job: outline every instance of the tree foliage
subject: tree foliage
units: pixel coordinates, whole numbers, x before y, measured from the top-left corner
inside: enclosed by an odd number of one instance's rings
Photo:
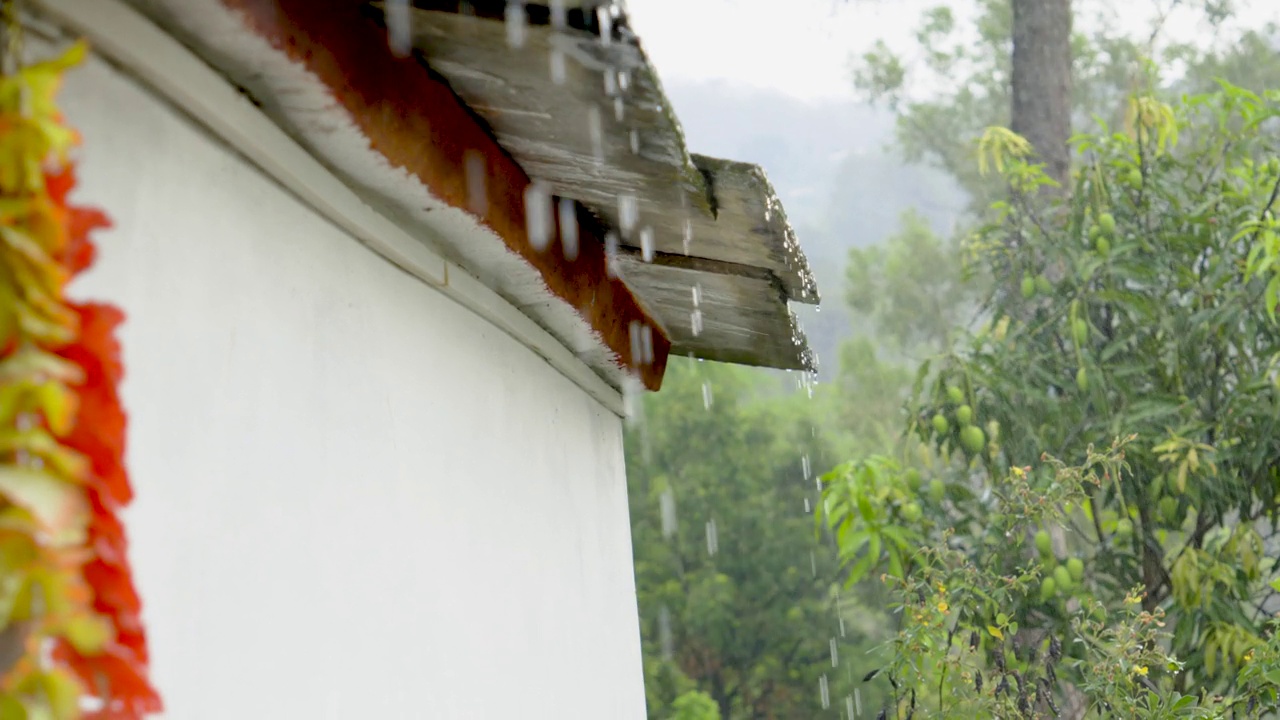
[[[855,578],[879,568],[892,577],[906,614],[897,642],[899,674],[911,667],[918,694],[947,682],[966,683],[973,700],[1018,716],[1049,716],[1050,702],[1081,702],[1098,716],[1223,717],[1235,703],[1273,705],[1277,645],[1267,616],[1275,611],[1274,537],[1280,468],[1280,341],[1266,272],[1256,271],[1265,256],[1280,183],[1275,131],[1280,94],[1259,95],[1226,83],[1221,91],[1169,107],[1147,95],[1130,103],[1128,133],[1103,130],[1076,139],[1080,162],[1069,207],[1050,209],[1036,189],[1050,181],[1040,168],[1014,156],[1007,161],[1008,200],[995,203],[968,245],[996,279],[983,298],[984,327],[919,373],[909,428],[941,460],[921,479],[895,461],[874,458],[842,466],[828,476],[822,514]],[[1063,662],[1050,669],[1042,661],[1053,646]],[[1003,655],[1004,640],[1019,646],[1013,658]],[[1128,438],[1108,453],[1097,454],[1117,437]],[[989,674],[985,690],[975,685],[978,672]],[[1042,463],[1046,452],[1068,464]],[[1223,702],[1199,700],[1217,692]]]
[[[643,638],[647,656],[650,716],[665,719],[678,711],[672,700],[696,688],[712,698],[724,718],[816,717],[822,712],[824,682],[828,705],[851,693],[850,679],[871,662],[864,652],[880,640],[876,611],[855,614],[856,598],[840,596],[837,566],[830,550],[814,546],[806,504],[816,498],[814,470],[835,461],[825,437],[817,435],[807,392],[783,398],[757,398],[759,376],[745,369],[673,360],[668,369],[662,394],[645,399],[644,418],[630,433],[627,446],[631,512]],[[840,667],[833,667],[833,642]]]

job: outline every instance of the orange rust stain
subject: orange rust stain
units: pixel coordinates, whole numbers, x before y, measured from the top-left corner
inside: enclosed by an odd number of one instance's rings
[[[556,252],[539,252],[529,243],[523,198],[532,181],[453,92],[415,58],[397,58],[390,52],[385,30],[364,12],[358,0],[221,0],[229,8],[239,11],[254,32],[319,78],[370,141],[372,149],[418,178],[435,196],[457,208],[468,209],[466,161],[472,152],[485,159],[487,206],[479,219],[505,241],[506,246],[539,271],[550,292],[576,308],[625,366],[634,367],[647,389],[660,389],[671,342],[659,324],[648,315],[624,282],[607,274],[604,242],[580,207],[579,254],[572,262]],[[653,327],[653,361],[641,364],[632,355],[631,330],[633,321]]]

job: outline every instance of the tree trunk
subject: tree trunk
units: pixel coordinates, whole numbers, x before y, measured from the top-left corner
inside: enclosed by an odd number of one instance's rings
[[[1047,174],[1065,188],[1069,180],[1070,160],[1068,143],[1071,131],[1071,92],[1072,60],[1070,43],[1072,19],[1071,0],[1012,0],[1012,15],[1013,21],[1011,78],[1012,88],[1011,129],[1029,141],[1039,158],[1046,166]]]

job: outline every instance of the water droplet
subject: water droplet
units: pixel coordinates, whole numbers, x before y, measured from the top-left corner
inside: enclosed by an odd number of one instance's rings
[[[410,0],[388,0],[384,9],[385,20],[388,30],[388,42],[390,50],[394,56],[403,58],[408,56],[412,49]]]
[[[672,489],[668,488],[660,495],[659,501],[662,526],[662,533],[664,538],[669,538],[675,533],[677,525],[675,497]]]
[[[603,75],[604,91],[607,97],[613,97],[618,94],[617,80],[616,76],[612,70],[606,70]]]
[[[482,152],[474,150],[467,150],[465,154],[464,166],[468,207],[473,214],[482,217],[486,215],[488,210],[487,189],[487,172],[485,158]]]
[[[838,667],[838,652],[836,639],[832,637],[829,642],[831,658],[832,667]]]
[[[846,632],[844,620],[842,615],[838,615],[838,624],[841,638],[846,637]]]
[[[613,21],[613,17],[608,7],[602,5],[596,8],[597,20],[599,25],[600,35],[600,41],[602,45],[610,45],[612,41]]]
[[[615,232],[611,231],[606,233],[605,240],[606,266],[607,275],[611,278],[618,277],[617,259],[619,252],[619,237]]]
[[[691,288],[692,304],[694,308],[698,308],[700,306],[701,296],[701,290],[700,286],[695,284]]]
[[[698,337],[701,335],[703,328],[703,316],[701,310],[694,310],[691,314],[690,320],[691,326],[691,331],[694,337]]]
[[[702,384],[702,392],[704,407],[704,409],[709,410],[713,401],[711,387],[708,382],[704,381]]]
[[[640,152],[640,139],[638,131],[633,129],[629,134],[629,141],[632,154],[638,155]]]
[[[508,0],[505,13],[506,34],[508,45],[513,48],[521,48],[525,45],[527,16],[523,0]]]
[[[708,551],[710,555],[715,555],[718,551],[718,532],[714,518],[706,522],[706,534]]]
[[[603,163],[605,159],[604,145],[603,140],[603,129],[600,109],[597,106],[593,105],[588,108],[587,115],[588,130],[594,159],[597,164]]]
[[[551,241],[554,227],[551,204],[551,196],[547,188],[540,183],[534,182],[526,188],[525,195],[526,228],[530,244],[536,251],[541,252],[546,250]]]
[[[554,49],[549,53],[550,67],[550,75],[553,81],[557,85],[563,85],[567,79],[567,70],[565,53],[558,49]]]
[[[550,0],[549,4],[550,8],[550,23],[553,28],[557,30],[562,30],[566,28],[567,24],[567,12],[565,0]]]
[[[820,697],[822,708],[827,710],[830,706],[830,701],[828,683],[826,674],[823,674],[820,679]]]
[[[806,454],[802,456],[802,466],[803,478],[806,480],[810,479],[811,475],[811,468],[809,456]]]
[[[629,324],[629,329],[630,351],[633,366],[637,366],[642,363],[643,353],[641,333],[642,322],[633,319]]]
[[[624,92],[629,89],[630,81],[630,72],[625,70],[618,73],[618,85],[620,90]]]
[[[630,236],[638,221],[638,201],[635,195],[625,193],[618,196],[618,204],[619,222],[620,228],[624,236]]]
[[[643,261],[647,263],[653,262],[655,255],[655,238],[653,228],[646,226],[640,232],[640,239]]]
[[[671,617],[668,607],[664,605],[660,609],[658,619],[659,642],[663,659],[669,661],[673,656],[673,635],[671,625]]]
[[[803,498],[804,502],[804,510],[806,514],[811,513],[811,507],[810,500],[807,496]]]
[[[625,117],[625,101],[620,97],[614,98],[614,112],[616,120],[620,123],[624,121]]]
[[[558,202],[560,234],[565,258],[571,261],[577,258],[579,250],[579,229],[575,202],[570,198],[561,198]]]

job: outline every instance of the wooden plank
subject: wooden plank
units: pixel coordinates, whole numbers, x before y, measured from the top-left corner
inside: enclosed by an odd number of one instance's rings
[[[788,308],[781,289],[775,278],[742,273],[708,272],[691,267],[647,262],[627,252],[615,261],[621,275],[645,302],[650,312],[662,322],[672,343],[671,353],[740,364],[788,369],[815,370],[816,362],[794,315]]]
[[[656,73],[636,40],[625,34],[606,43],[588,29],[527,24],[512,36],[510,25],[492,17],[419,7],[411,12],[411,34],[415,48],[492,129],[498,141],[532,177],[549,185],[555,193],[581,201],[608,225],[620,231],[623,245],[643,250],[682,254],[768,269],[779,279],[790,300],[817,303],[818,291],[809,267],[770,183],[758,166],[690,155]]]

